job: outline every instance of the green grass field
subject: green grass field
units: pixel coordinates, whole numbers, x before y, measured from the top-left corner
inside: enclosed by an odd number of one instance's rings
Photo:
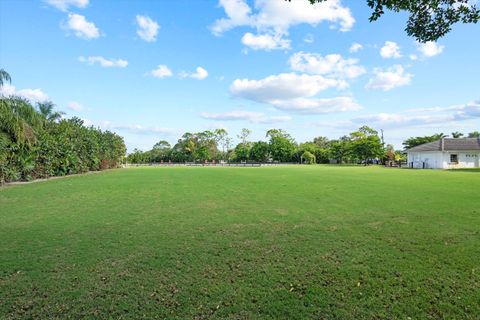
[[[480,319],[480,175],[474,172],[387,169],[374,167],[294,166],[263,168],[148,168],[116,170],[0,189],[0,319],[93,318],[134,319],[146,318],[192,319],[410,319]]]

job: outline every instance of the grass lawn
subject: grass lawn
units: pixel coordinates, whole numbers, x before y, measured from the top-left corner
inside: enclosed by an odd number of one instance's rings
[[[0,319],[93,318],[134,319],[144,318],[195,319],[306,319],[480,319],[480,176],[475,172],[388,169],[375,167],[293,166],[264,168],[146,168],[116,170],[0,189]]]

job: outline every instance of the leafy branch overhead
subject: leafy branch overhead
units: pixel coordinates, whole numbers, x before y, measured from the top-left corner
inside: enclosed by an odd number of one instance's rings
[[[387,9],[396,12],[408,12],[409,16],[405,30],[409,36],[415,37],[418,41],[424,43],[430,41],[435,41],[444,36],[452,30],[452,26],[456,23],[477,23],[480,19],[480,10],[471,0],[366,0],[368,5],[373,11],[369,19],[371,22],[375,21],[383,15]],[[323,2],[329,0],[306,0],[313,4]]]

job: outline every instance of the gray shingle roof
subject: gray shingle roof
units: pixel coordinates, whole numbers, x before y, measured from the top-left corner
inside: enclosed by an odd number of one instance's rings
[[[444,138],[440,140],[435,141],[416,146],[407,150],[409,152],[434,151],[461,151],[466,150],[464,151],[480,150],[480,138]],[[443,149],[442,146],[442,141],[443,139]]]

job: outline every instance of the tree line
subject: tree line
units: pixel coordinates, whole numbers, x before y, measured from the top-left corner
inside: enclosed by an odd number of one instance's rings
[[[329,163],[333,161],[339,163],[367,163],[373,159],[381,160],[386,154],[386,149],[377,131],[367,126],[363,126],[349,135],[333,140],[323,137],[318,137],[309,142],[297,143],[290,134],[281,129],[272,129],[267,131],[265,136],[267,141],[250,141],[251,130],[244,128],[237,136],[239,143],[233,147],[232,140],[224,129],[194,133],[187,132],[172,146],[166,141],[162,140],[155,144],[151,150],[143,151],[136,149],[127,156],[127,162],[132,163],[186,162],[222,161],[241,162],[285,162],[308,163]]]
[[[22,180],[27,180],[72,174],[118,167],[125,157],[126,149],[123,138],[112,132],[85,126],[82,120],[76,117],[69,119],[62,119],[63,113],[54,111],[54,104],[50,102],[38,103],[34,106],[27,100],[17,97],[0,97],[0,183]],[[10,76],[5,71],[0,69],[0,85],[3,85],[4,81],[10,81]]]
[[[449,135],[442,133],[437,133],[439,134],[434,134],[430,136],[425,136],[411,137],[404,141],[403,144],[406,149],[412,148],[418,145],[439,140],[443,138],[449,137]],[[451,137],[454,138],[460,138],[464,137],[471,138],[480,138],[480,132],[478,131],[474,131],[465,135],[465,134],[462,133],[457,131],[451,133]]]
[[[271,129],[266,132],[266,141],[250,141],[251,130],[245,128],[236,136],[239,142],[235,147],[232,143],[233,140],[225,129],[210,130],[194,133],[187,132],[172,146],[169,142],[162,140],[155,144],[151,150],[145,151],[135,149],[126,157],[129,163],[140,164],[151,163],[223,161],[234,162],[290,162],[311,164],[316,163],[360,163],[364,164],[377,163],[397,162],[406,160],[404,150],[396,150],[392,144],[385,144],[377,131],[367,126],[362,126],[357,130],[339,138],[331,140],[326,137],[320,136],[303,143],[298,143],[285,131],[281,129]],[[442,133],[429,136],[407,138],[403,143],[406,149],[425,143],[435,141],[448,136]],[[480,132],[475,131],[464,136],[470,137],[480,137]],[[464,133],[454,132],[450,135],[455,138],[463,137]]]

